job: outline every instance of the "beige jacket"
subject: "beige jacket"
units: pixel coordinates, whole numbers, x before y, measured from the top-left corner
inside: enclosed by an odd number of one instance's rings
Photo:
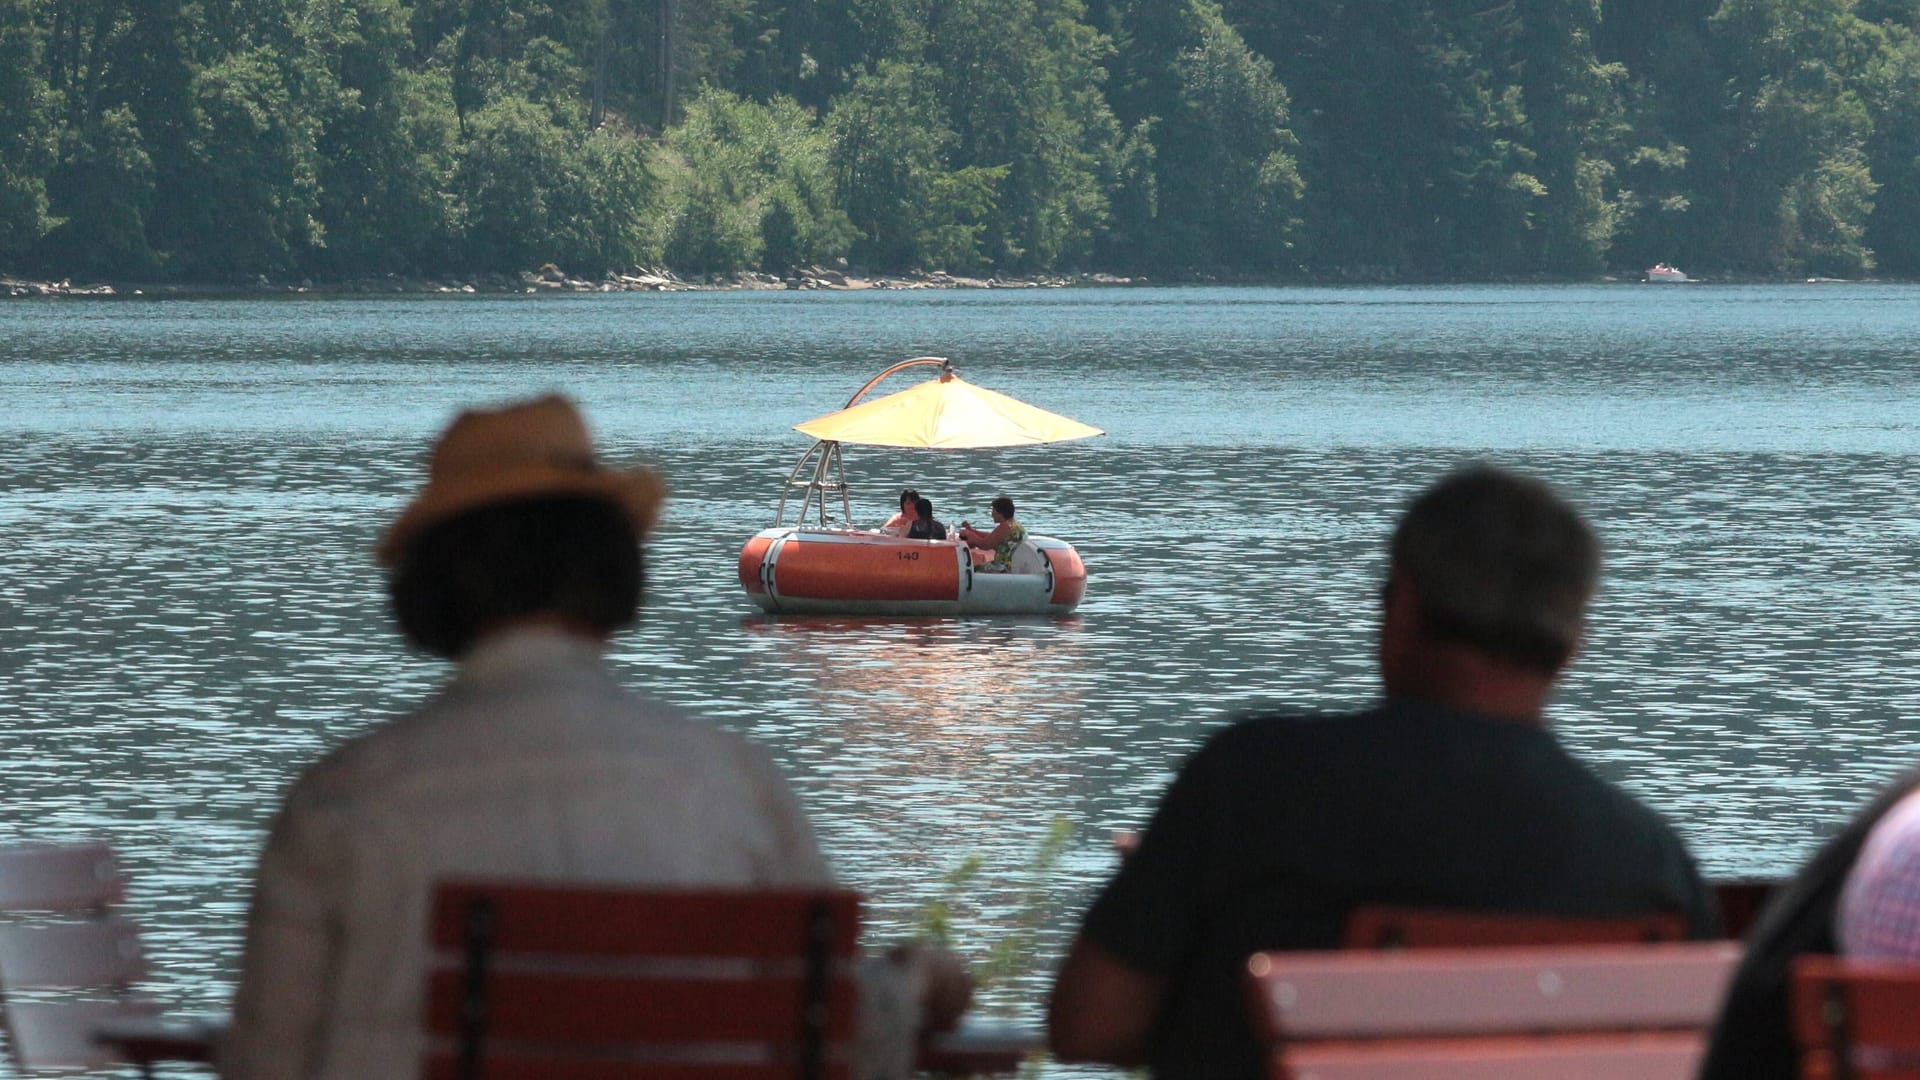
[[[274,824],[259,867],[231,1030],[221,1049],[221,1073],[236,1080],[410,1080],[419,1075],[427,909],[432,884],[450,876],[528,877],[666,886],[825,885],[831,876],[797,801],[763,749],[618,688],[589,643],[550,632],[516,631],[485,641],[471,653],[450,685],[421,711],[352,740],[298,778]],[[863,997],[863,1039],[904,1048],[913,1022],[899,1018],[899,1001],[877,1002],[872,987]],[[898,1062],[862,1068],[868,1074],[894,1072]]]

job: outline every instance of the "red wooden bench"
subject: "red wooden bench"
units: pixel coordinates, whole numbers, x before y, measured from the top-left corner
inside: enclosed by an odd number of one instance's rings
[[[854,971],[859,899],[845,891],[658,891],[521,882],[442,883],[434,895],[427,1013],[429,1080],[641,1080],[845,1078],[851,1075],[857,999]],[[1041,1041],[1036,1032],[975,1027],[926,1039],[918,1061],[923,1069],[971,1074],[1012,1071]]]
[[[1847,959],[1834,956],[1807,955],[1793,961],[1791,999],[1793,1031],[1802,1052],[1801,1076],[1807,1080],[1920,1080],[1920,965]]]
[[[117,860],[108,844],[25,846],[0,850],[0,913],[69,916],[62,922],[33,921],[0,926],[0,990],[4,991],[5,1025],[12,1054],[23,1069],[92,1068],[131,1062],[147,1074],[155,1061],[208,1061],[215,1029],[207,1024],[162,1022],[159,1005],[132,992],[148,972],[135,925],[111,913],[111,906],[123,899],[125,883]]]
[[[641,1080],[710,1076],[718,1080],[849,1077],[857,1000],[852,966],[858,928],[858,896],[847,891],[661,892],[522,883],[443,883],[434,895],[426,1023],[430,1037],[425,1075],[432,1080]]]
[[[1247,967],[1255,1025],[1271,1048],[1269,1076],[1279,1080],[1689,1080],[1695,1071],[1709,1026],[1740,952],[1731,942],[1648,944],[1255,954]]]
[[[1435,948],[1465,948],[1469,947],[1622,944],[1684,941],[1687,937],[1686,921],[1678,914],[1662,912],[1636,916],[1597,918],[1573,918],[1535,914],[1367,905],[1356,909],[1346,923],[1343,946],[1350,949]]]

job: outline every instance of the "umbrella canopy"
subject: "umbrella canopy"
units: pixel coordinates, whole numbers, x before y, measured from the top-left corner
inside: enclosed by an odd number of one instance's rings
[[[796,425],[795,429],[821,440],[872,446],[949,449],[982,448],[1049,443],[1102,435],[1103,431],[969,383],[953,374]]]

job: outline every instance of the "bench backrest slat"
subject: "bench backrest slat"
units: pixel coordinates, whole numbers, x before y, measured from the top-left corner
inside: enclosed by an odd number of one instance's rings
[[[124,893],[124,881],[117,859],[109,845],[102,843],[68,845],[40,845],[0,849],[0,911],[71,911],[99,907],[121,901]]]
[[[1639,945],[1415,950],[1400,952],[1262,953],[1249,961],[1258,1015],[1264,1017],[1270,1039],[1432,1036],[1702,1027],[1712,1019],[1740,950],[1730,941]]]
[[[47,988],[125,987],[143,977],[147,971],[136,928],[124,918],[112,917],[84,922],[47,925],[0,927],[0,989]]]
[[[93,1037],[95,1032],[110,1021],[157,1017],[160,1008],[150,1001],[132,1000],[47,1003],[9,1001],[6,1010],[6,1026],[12,1054],[22,1069],[99,1068],[125,1059]]]
[[[612,1060],[556,1060],[548,1057],[498,1053],[487,1058],[485,1080],[794,1080],[796,1073],[793,1064],[786,1062],[689,1064],[683,1063],[640,1063]],[[435,1058],[424,1075],[424,1080],[461,1080],[456,1061]],[[852,1068],[842,1061],[827,1065],[823,1080],[852,1080]]]
[[[1692,1080],[1704,1048],[1705,1034],[1664,1032],[1606,1036],[1418,1041],[1395,1041],[1366,1045],[1331,1046],[1317,1043],[1285,1055],[1274,1074],[1296,1080]]]

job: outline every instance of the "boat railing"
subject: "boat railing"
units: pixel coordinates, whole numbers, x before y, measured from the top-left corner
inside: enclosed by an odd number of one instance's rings
[[[805,452],[788,477],[776,513],[775,528],[784,525],[787,506],[794,490],[801,489],[800,506],[795,525],[805,525],[809,512],[814,512],[818,523],[824,527],[829,524],[828,505],[830,497],[838,495],[842,510],[841,522],[851,528],[852,519],[849,492],[845,478],[839,442],[821,439]]]
[[[839,441],[819,440],[804,454],[789,476],[776,512],[775,529],[785,525],[785,511],[793,489],[803,489],[796,525],[805,525],[808,514],[813,511],[820,525],[828,526],[827,506],[831,496],[838,495],[842,508],[841,522],[852,528],[850,495],[845,479]],[[953,378],[952,366],[945,357],[918,357],[892,365],[870,380],[852,395],[844,408],[852,408],[867,393],[891,375],[910,368],[926,365],[940,365],[942,383]],[[812,472],[803,479],[810,465]]]

